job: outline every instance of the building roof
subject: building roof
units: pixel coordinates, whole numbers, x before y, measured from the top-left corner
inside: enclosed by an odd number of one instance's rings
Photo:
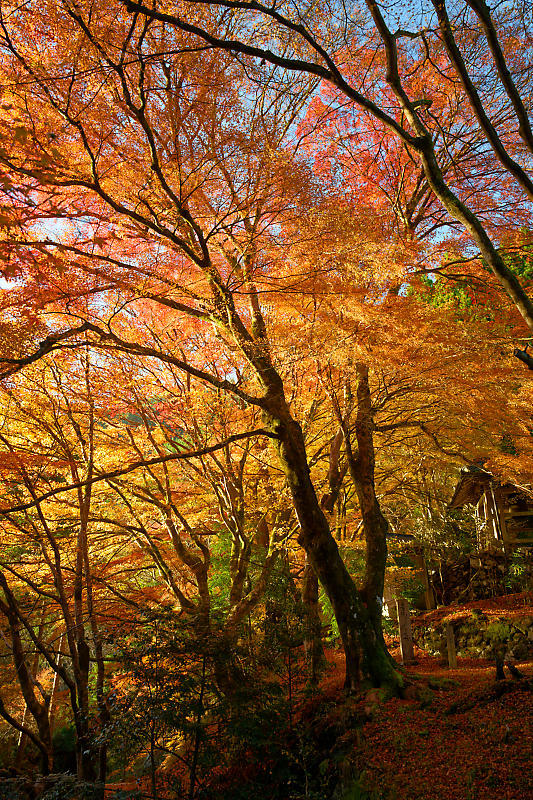
[[[502,489],[506,492],[515,492],[531,502],[533,502],[533,493],[529,488],[520,486],[510,482],[502,483],[496,480],[493,474],[477,466],[473,465],[472,466],[461,469],[461,476],[455,489],[454,494],[448,506],[449,509],[457,508],[461,508],[466,505],[476,505],[479,501],[486,488],[491,485],[495,488]]]
[[[479,467],[473,465],[462,469],[460,478],[448,507],[450,508],[461,508],[465,505],[469,504],[474,505],[478,503],[485,489],[494,479],[493,475]]]

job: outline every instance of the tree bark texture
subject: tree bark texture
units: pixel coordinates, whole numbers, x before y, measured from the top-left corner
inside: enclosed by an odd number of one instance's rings
[[[304,638],[304,649],[309,667],[309,682],[313,685],[317,685],[320,672],[325,662],[325,657],[321,634],[321,622],[319,604],[319,585],[317,576],[306,555],[306,560],[303,577],[301,593],[305,616],[304,627],[305,631]]]
[[[311,480],[303,435],[300,425],[293,419],[283,396],[266,397],[264,404],[264,422],[276,436],[276,446],[281,466],[284,470],[301,530],[299,540],[307,555],[309,562],[325,590],[334,611],[346,656],[346,688],[352,689],[360,685],[363,679],[376,686],[386,685],[397,688],[401,685],[401,678],[392,663],[382,639],[376,632],[371,615],[345,565],[320,505]]]

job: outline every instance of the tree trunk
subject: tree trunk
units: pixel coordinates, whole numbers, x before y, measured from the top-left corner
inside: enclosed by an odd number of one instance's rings
[[[346,656],[346,687],[353,690],[364,679],[376,686],[387,685],[396,689],[401,685],[401,677],[393,665],[381,638],[377,635],[370,615],[342,559],[326,518],[319,504],[310,476],[303,435],[300,425],[292,418],[283,395],[267,396],[264,402],[264,422],[276,436],[276,449],[289,486],[301,530],[299,541],[305,550],[310,563],[329,598],[337,621]]]
[[[82,717],[79,713],[76,722],[76,753],[77,775],[78,780],[86,782],[94,782],[96,778],[96,772],[90,734],[88,726],[88,720]]]
[[[78,634],[77,650],[78,658],[78,663],[75,673],[77,700],[77,708],[75,713],[76,741],[77,776],[80,781],[94,782],[96,778],[95,756],[89,724],[89,692],[88,688],[89,676],[90,654],[89,648],[84,638],[83,629]]]
[[[27,709],[35,721],[42,746],[41,751],[43,755],[42,764],[43,774],[49,774],[53,765],[53,752],[52,739],[49,721],[49,697],[45,696],[42,700],[39,699],[35,690],[37,683],[27,662],[26,654],[21,632],[22,626],[19,607],[3,573],[0,573],[0,585],[3,591],[6,602],[0,601],[0,608],[7,620],[11,637],[13,660],[19,684]],[[38,657],[35,656],[34,666],[38,666]]]
[[[357,401],[356,434],[358,449],[357,464],[352,463],[356,474],[352,475],[355,484],[361,510],[366,547],[365,575],[362,593],[377,633],[382,637],[382,608],[385,572],[387,556],[387,541],[388,523],[382,512],[375,490],[375,455],[373,437],[374,424],[372,410],[368,368],[366,364],[360,362],[356,364],[357,382]]]
[[[46,703],[36,720],[40,738],[47,750],[48,756],[45,758],[43,753],[42,768],[44,774],[48,774],[53,769],[53,755],[51,723],[49,708]],[[22,762],[28,741],[28,737],[21,732],[15,760],[15,766],[18,770]],[[38,649],[36,649],[31,667],[31,674],[34,680],[38,673],[39,667],[40,654]],[[45,608],[43,604],[38,635],[38,640],[42,639],[44,630]],[[26,703],[22,724],[23,726],[28,708]]]
[[[387,556],[387,542],[388,522],[382,513],[375,489],[375,454],[373,440],[373,429],[374,425],[367,365],[360,362],[356,364],[357,384],[357,411],[356,422],[357,456],[352,452],[350,433],[348,426],[344,428],[347,461],[350,475],[358,496],[366,545],[365,575],[361,595],[369,616],[377,640],[380,644],[380,654],[395,668],[395,664],[386,647],[383,636],[382,623],[382,610],[385,572]]]
[[[319,586],[318,579],[306,555],[306,560],[303,577],[301,594],[305,613],[305,622],[304,649],[309,667],[309,683],[313,685],[317,684],[320,672],[325,662],[325,658],[321,635],[321,624],[319,604]]]

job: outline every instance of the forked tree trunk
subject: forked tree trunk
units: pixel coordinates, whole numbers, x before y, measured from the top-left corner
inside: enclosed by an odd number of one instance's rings
[[[366,547],[365,574],[362,592],[377,632],[382,633],[382,603],[387,553],[387,541],[388,523],[382,512],[375,490],[375,455],[373,437],[374,425],[369,382],[368,367],[365,363],[356,363],[357,383],[357,401],[356,434],[358,450],[357,462],[351,459],[350,468],[357,493],[361,511]]]
[[[39,716],[35,718],[41,740],[47,751],[47,757],[43,753],[42,765],[43,773],[48,774],[53,769],[53,757],[52,734],[50,711],[50,703],[42,705],[42,712]],[[21,732],[15,759],[15,768],[19,769],[22,763],[24,756],[28,739],[25,733]],[[34,681],[39,669],[40,651],[36,649],[31,667],[30,676]],[[45,608],[43,604],[38,634],[38,639],[41,640],[44,632]],[[23,726],[28,708],[26,703],[22,722]],[[18,673],[20,677],[20,669]]]
[[[318,578],[329,598],[337,621],[346,657],[346,685],[348,689],[356,688],[363,678],[376,686],[386,685],[396,689],[402,685],[401,677],[391,661],[382,639],[377,633],[370,614],[344,564],[326,518],[320,506],[311,480],[302,430],[300,426],[292,417],[282,393],[265,398],[264,422],[276,436],[276,449],[289,486],[301,530],[299,539]]]
[[[389,661],[395,664],[384,643],[382,624],[382,611],[385,571],[388,551],[387,546],[388,523],[382,512],[375,489],[375,456],[373,436],[374,426],[368,370],[368,366],[361,362],[356,363],[357,387],[356,391],[357,409],[355,428],[357,444],[357,457],[352,451],[349,430],[345,429],[347,459],[350,475],[356,490],[360,507],[366,547],[365,574],[361,593],[377,637]]]
[[[0,573],[0,584],[6,601],[0,601],[0,608],[8,623],[11,639],[13,659],[19,684],[26,706],[36,724],[42,757],[42,768],[44,774],[49,774],[53,765],[53,750],[49,716],[49,697],[39,698],[36,690],[37,682],[27,662],[26,653],[22,635],[22,624],[20,618],[20,611],[13,593],[3,573]],[[34,673],[38,665],[38,657],[34,662]]]

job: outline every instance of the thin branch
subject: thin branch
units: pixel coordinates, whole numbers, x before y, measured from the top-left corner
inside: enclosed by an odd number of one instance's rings
[[[30,502],[7,508],[0,508],[0,514],[6,516],[26,510],[39,504],[45,500],[62,493],[91,485],[95,483],[119,477],[141,468],[172,461],[199,457],[223,448],[234,442],[254,436],[265,436],[272,439],[277,439],[276,434],[261,428],[247,432],[231,435],[221,442],[210,446],[193,451],[174,453],[134,462],[126,467],[100,474],[91,478],[55,488],[35,498]]]

